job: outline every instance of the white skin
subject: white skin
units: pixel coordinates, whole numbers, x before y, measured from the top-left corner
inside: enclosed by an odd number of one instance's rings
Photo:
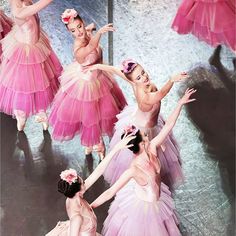
[[[114,185],[113,185],[96,199],[91,205],[94,209],[95,208],[101,205],[105,202],[112,198],[119,190],[127,184],[130,179],[134,179],[138,184],[143,185],[148,182],[146,174],[139,168],[138,169],[134,163],[136,158],[142,158],[146,157],[147,151],[148,150],[155,153],[156,148],[160,146],[167,136],[168,136],[175,124],[182,108],[184,104],[187,104],[196,100],[189,97],[197,91],[193,89],[187,89],[183,97],[179,101],[177,106],[171,115],[170,115],[160,133],[149,142],[147,138],[143,138],[143,141],[139,145],[140,149],[139,153],[135,155],[135,158],[132,163],[129,169],[124,172],[116,182]],[[160,173],[160,163],[156,158],[152,158],[152,162],[157,173]],[[160,186],[160,181],[156,183]],[[150,155],[150,159],[151,157],[153,155]]]
[[[40,0],[35,3],[34,3],[30,0],[23,0],[25,1],[17,0],[9,0],[12,12],[16,20],[16,23],[23,23],[27,18],[36,14],[43,9],[49,5],[53,0]]]
[[[165,85],[159,90],[157,89],[155,85],[151,83],[150,79],[148,74],[141,65],[138,64],[134,69],[129,75],[129,79],[126,77],[124,73],[122,73],[120,69],[116,67],[102,64],[96,64],[89,68],[90,70],[94,70],[98,69],[101,70],[117,75],[125,80],[131,84],[133,88],[136,99],[138,103],[139,108],[144,112],[146,112],[150,111],[153,107],[153,106],[159,104],[160,106],[160,101],[166,96],[172,87],[175,82],[178,82],[188,78],[186,71],[171,77]]]
[[[94,24],[90,24],[86,28],[83,22],[78,19],[72,20],[74,19],[72,19],[67,26],[68,29],[71,33],[75,39],[74,44],[74,51],[75,57],[78,62],[79,63],[83,63],[85,59],[92,51],[98,47],[101,36],[105,33],[115,31],[112,24],[108,24],[99,29],[95,35],[93,36],[91,32],[94,27]]]
[[[115,153],[123,149],[129,147],[133,145],[127,145],[131,140],[135,138],[135,136],[129,135],[125,135],[123,139],[118,143],[115,146],[106,156],[104,160],[100,163],[88,178],[84,181],[79,177],[81,181],[81,190],[78,192],[76,194],[73,198],[67,198],[67,202],[66,203],[68,215],[70,216],[70,209],[73,209],[73,205],[75,204],[80,207],[81,199],[82,197],[83,199],[83,194],[93,185],[104,172],[107,167],[109,163],[112,159]],[[75,215],[70,222],[70,236],[74,236],[79,235],[83,221],[83,217],[80,215]]]

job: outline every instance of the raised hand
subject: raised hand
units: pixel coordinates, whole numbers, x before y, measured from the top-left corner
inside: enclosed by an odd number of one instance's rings
[[[171,77],[171,80],[173,83],[182,81],[190,77],[189,76],[186,72],[182,72],[178,74]]]
[[[131,134],[127,135],[127,132],[122,139],[116,144],[114,148],[116,148],[114,149],[118,151],[120,150],[134,146],[132,145],[134,144],[129,144],[128,146],[128,143],[136,137],[135,135]]]
[[[183,105],[194,101],[197,100],[193,98],[191,99],[190,100],[191,95],[195,93],[197,90],[192,88],[192,89],[187,88],[187,90],[186,90],[184,95],[183,96],[179,101],[180,104]]]
[[[104,26],[98,30],[98,33],[103,34],[107,32],[114,32],[115,30],[112,23],[110,23]]]

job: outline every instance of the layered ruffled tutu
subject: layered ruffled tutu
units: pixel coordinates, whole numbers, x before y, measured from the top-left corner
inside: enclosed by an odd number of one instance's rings
[[[183,182],[184,179],[181,166],[180,157],[178,146],[171,132],[166,139],[161,147],[157,149],[157,155],[161,162],[161,166],[162,168],[161,173],[162,181],[170,187],[172,188],[176,187]],[[115,126],[115,132],[111,140],[110,145],[111,150],[117,142],[121,139],[121,136],[124,131],[125,126],[132,124],[139,128],[141,131],[145,131],[147,133],[150,140],[157,135],[164,125],[164,122],[160,114],[157,122],[157,126],[152,128],[148,128],[142,127],[142,123],[139,123],[136,117],[137,105],[129,105],[117,116],[118,120]],[[131,163],[133,159],[134,154],[128,149],[123,149],[115,155],[109,164],[105,171],[104,176],[105,180],[112,185],[113,185],[123,172],[129,168]]]
[[[66,67],[60,79],[61,83],[61,87],[55,98],[50,116],[49,121],[53,128],[53,138],[60,141],[72,139],[76,134],[80,134],[81,144],[85,146],[92,146],[98,144],[102,135],[107,135],[112,136],[114,125],[116,121],[116,116],[125,106],[126,102],[122,92],[113,78],[106,73],[98,70],[93,71],[85,70],[83,66],[76,62],[75,62]]]
[[[183,1],[179,8],[172,25],[172,28],[180,34],[186,34],[191,33],[195,35],[199,40],[202,40],[215,47],[220,44],[224,44],[231,48],[231,49],[236,50],[236,26],[235,28],[236,21],[235,4],[233,0],[183,0]]]
[[[54,53],[45,34],[41,32],[39,39],[36,44],[30,44],[18,42],[15,37],[15,27],[2,41],[3,54],[0,75],[0,110],[5,113],[10,115],[14,115],[14,111],[17,110],[23,111],[27,117],[28,116],[46,110],[52,101],[56,92],[57,92],[59,85],[58,77],[61,75],[62,67],[58,59]]]
[[[102,233],[103,236],[177,236],[181,235],[177,226],[178,225],[178,221],[174,211],[174,204],[167,186],[161,183],[161,188],[160,199],[153,201],[146,201],[138,197],[136,193],[134,180],[130,180],[126,186],[124,187],[117,193],[115,198],[110,207],[109,211],[108,216],[105,221]]]

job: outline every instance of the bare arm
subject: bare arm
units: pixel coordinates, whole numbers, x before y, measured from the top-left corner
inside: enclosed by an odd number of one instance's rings
[[[131,168],[127,170],[126,170],[115,183],[114,185],[104,192],[95,200],[91,203],[91,207],[95,208],[101,205],[105,202],[109,200],[125,185],[126,185],[129,180],[134,176],[134,171],[136,171],[132,168]]]
[[[183,73],[178,74],[174,76],[170,79],[167,82],[159,91],[155,92],[149,93],[145,99],[145,103],[152,105],[153,105],[161,101],[169,92],[173,86],[175,82],[178,82],[184,79],[188,78],[188,77],[187,73],[183,72]]]
[[[92,70],[96,70],[96,69],[100,70],[116,75],[129,82],[130,83],[132,82],[126,78],[126,77],[121,71],[118,67],[102,64],[96,64],[92,66],[88,69]]]
[[[37,13],[41,10],[49,5],[53,0],[39,0],[39,1],[31,5],[20,8],[14,6],[13,9],[13,14],[16,18],[20,19],[24,19]]]
[[[83,63],[84,61],[84,60],[89,53],[98,47],[100,39],[102,35],[103,34],[110,31],[114,31],[112,24],[107,24],[109,25],[106,25],[99,30],[98,31],[94,36],[92,36],[87,46],[78,48],[75,52],[75,56],[76,60],[80,63]]]
[[[96,168],[92,173],[85,181],[85,186],[86,190],[90,188],[104,172],[116,152],[124,148],[131,146],[132,145],[127,145],[131,140],[135,138],[135,136],[129,135],[127,136],[125,136],[122,140],[118,142],[115,146],[109,153]]]
[[[82,218],[80,215],[76,215],[70,219],[70,231],[69,236],[75,236],[79,235],[81,226],[82,224],[83,219]]]
[[[196,100],[194,99],[190,99],[190,96],[196,92],[196,90],[192,89],[187,89],[184,95],[180,100],[177,106],[173,112],[169,117],[166,122],[164,126],[156,137],[151,140],[150,146],[151,150],[155,150],[156,147],[161,145],[165,139],[171,131],[175,124],[182,108],[184,104],[190,103],[191,102]]]

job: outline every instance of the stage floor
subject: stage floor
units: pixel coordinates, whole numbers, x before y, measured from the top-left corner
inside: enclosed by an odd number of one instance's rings
[[[186,83],[176,85],[162,102],[161,113],[166,118],[175,105],[184,88],[189,86],[198,88],[197,101],[184,109],[174,129],[174,133],[179,144],[185,177],[185,183],[177,189],[173,195],[181,224],[180,225],[183,235],[202,235],[213,236],[234,235],[235,159],[235,122],[235,75],[232,62],[233,55],[227,48],[223,47],[222,52],[222,62],[228,70],[226,75],[217,74],[215,68],[209,66],[208,60],[215,49],[205,43],[199,41],[192,35],[179,35],[170,28],[174,16],[180,1],[172,0],[114,0],[113,9],[108,9],[108,1],[82,0],[63,1],[55,0],[49,7],[41,12],[40,16],[43,29],[48,33],[55,51],[64,65],[69,64],[72,59],[72,39],[60,19],[60,14],[67,8],[76,8],[88,24],[94,22],[99,28],[108,22],[108,11],[113,11],[114,25],[117,29],[113,36],[113,43],[108,45],[108,37],[103,37],[104,58],[108,63],[108,47],[113,51],[114,65],[120,65],[121,61],[127,58],[133,58],[143,65],[156,85],[160,88],[167,80],[170,75],[182,71],[190,71],[190,78]],[[94,168],[98,163],[98,158],[94,154],[94,163],[86,159],[78,137],[70,141],[61,143],[51,140],[50,132],[43,132],[41,125],[34,122],[34,116],[28,120],[25,132],[17,132],[15,120],[1,113],[1,236],[42,236],[53,228],[57,222],[67,219],[65,208],[65,197],[57,191],[57,182],[61,171],[69,167],[77,169],[84,177],[88,176],[92,164]],[[108,187],[102,178],[86,193],[85,197],[89,203]],[[98,232],[102,229],[102,224],[107,214],[109,203],[95,210],[98,220]],[[131,87],[125,82],[117,79],[130,105],[135,102]],[[6,2],[3,7],[8,11]]]

